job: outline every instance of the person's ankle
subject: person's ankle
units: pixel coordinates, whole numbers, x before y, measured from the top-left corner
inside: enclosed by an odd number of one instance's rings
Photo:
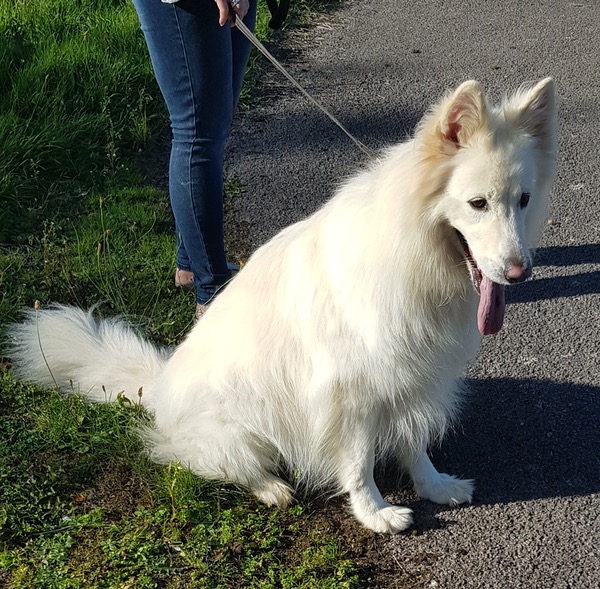
[[[194,283],[194,274],[190,271],[177,268],[175,275],[175,286],[182,288],[189,288],[193,287]]]

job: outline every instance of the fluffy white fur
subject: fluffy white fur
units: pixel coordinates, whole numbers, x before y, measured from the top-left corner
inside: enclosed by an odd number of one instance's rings
[[[373,468],[378,452],[393,451],[411,476],[418,495],[441,504],[470,502],[474,483],[436,472],[425,451],[457,415],[461,394],[459,377],[480,346],[476,315],[478,297],[470,276],[478,271],[500,285],[528,277],[531,260],[529,250],[543,218],[554,167],[555,113],[553,81],[548,78],[505,99],[499,108],[489,106],[477,82],[466,82],[447,96],[424,117],[413,139],[390,149],[369,170],[349,180],[323,208],[307,219],[287,228],[259,249],[180,345],[169,355],[141,340],[127,325],[111,320],[96,321],[90,314],[66,305],[31,313],[24,323],[12,326],[9,351],[19,378],[80,392],[95,401],[108,401],[120,392],[137,401],[139,388],[143,389],[142,401],[155,416],[155,428],[147,434],[149,452],[158,463],[178,460],[200,475],[246,485],[263,503],[286,506],[292,498],[292,489],[278,474],[284,464],[304,484],[348,493],[353,513],[366,527],[379,532],[398,532],[411,524],[411,510],[386,503],[374,483]],[[456,230],[464,236],[477,267],[470,262]],[[485,199],[485,210],[475,207],[477,199]],[[531,195],[523,207],[522,193]]]

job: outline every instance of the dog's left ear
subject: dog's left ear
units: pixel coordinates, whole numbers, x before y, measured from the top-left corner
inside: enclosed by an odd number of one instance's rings
[[[419,130],[424,156],[428,158],[453,157],[462,149],[469,145],[474,135],[485,123],[488,117],[488,109],[485,97],[480,85],[477,81],[471,80],[463,83],[456,90],[449,94],[439,103],[433,107],[420,123]]]
[[[554,84],[553,79],[548,77],[542,80],[524,95],[519,106],[519,124],[526,132],[539,141],[542,148],[550,149],[554,148],[556,120],[556,104]]]
[[[460,85],[442,107],[442,115],[439,128],[445,145],[457,149],[466,146],[473,135],[481,126],[486,116],[486,103],[484,94],[479,83],[472,80]]]

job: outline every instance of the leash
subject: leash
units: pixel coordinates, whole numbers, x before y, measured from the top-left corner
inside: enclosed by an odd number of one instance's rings
[[[235,25],[239,30],[275,67],[280,72],[311,102],[320,110],[340,129],[367,155],[371,158],[377,157],[376,152],[368,147],[350,133],[336,117],[328,111],[325,106],[307,92],[301,85],[284,67],[263,45],[236,14],[235,21]]]

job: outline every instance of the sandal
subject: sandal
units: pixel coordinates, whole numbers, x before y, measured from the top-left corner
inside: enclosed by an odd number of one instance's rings
[[[175,275],[175,286],[181,288],[188,289],[194,287],[194,274],[190,271],[177,268]],[[236,275],[239,272],[240,268],[238,265],[228,262],[227,265],[231,273],[232,277]]]
[[[194,319],[194,321],[196,324],[208,309],[208,305],[205,305],[197,303],[196,305],[196,309]]]

